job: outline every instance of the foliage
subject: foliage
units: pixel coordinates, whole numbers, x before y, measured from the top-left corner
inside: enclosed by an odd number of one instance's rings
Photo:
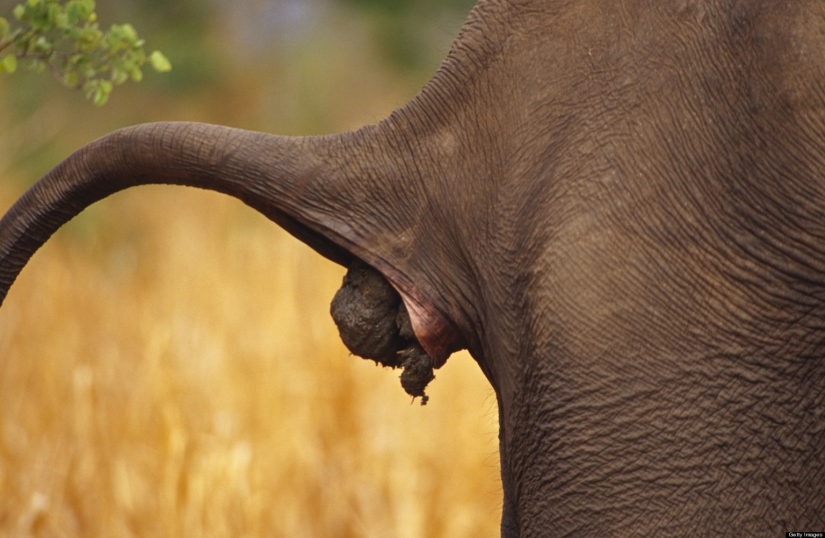
[[[158,73],[171,70],[171,64],[161,52],[155,51],[147,56],[143,48],[144,42],[130,24],[114,25],[105,33],[97,26],[94,0],[28,0],[14,8],[13,15],[21,24],[13,30],[5,18],[0,18],[0,56],[8,49],[12,52],[0,57],[0,71],[13,73],[19,65],[30,70],[40,72],[48,68],[57,79],[68,87],[84,90],[98,107],[106,102],[113,88],[129,79],[140,81],[143,76],[142,67],[148,62]]]

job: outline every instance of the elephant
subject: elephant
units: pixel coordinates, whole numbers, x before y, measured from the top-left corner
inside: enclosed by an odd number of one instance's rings
[[[381,122],[342,134],[292,138],[195,123],[147,124],[116,131],[76,151],[35,184],[0,220],[0,294],[4,296],[28,259],[55,230],[93,202],[127,187],[151,183],[185,185],[223,192],[244,201],[327,258],[347,267],[360,263],[377,272],[400,296],[379,318],[396,319],[403,304],[414,338],[390,345],[416,347],[439,369],[454,351],[467,348],[495,390],[499,413],[503,537],[777,535],[782,532],[822,530],[825,520],[825,2],[813,0],[479,0],[437,72],[416,97]],[[387,324],[392,338],[401,324]]]

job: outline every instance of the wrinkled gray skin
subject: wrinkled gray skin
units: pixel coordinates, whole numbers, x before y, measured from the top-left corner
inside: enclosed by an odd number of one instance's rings
[[[183,184],[225,192],[246,202],[334,261],[347,265],[355,256],[380,271],[402,296],[418,340],[439,367],[454,350],[467,346],[494,388],[499,402],[504,536],[777,536],[792,530],[821,530],[825,525],[825,36],[825,1],[811,0],[481,0],[438,72],[417,98],[385,120],[351,133],[315,138],[286,138],[199,124],[152,124],[118,131],[77,151],[36,184],[0,222],[0,285],[4,294],[29,257],[60,225],[94,201],[129,186],[148,183]]]

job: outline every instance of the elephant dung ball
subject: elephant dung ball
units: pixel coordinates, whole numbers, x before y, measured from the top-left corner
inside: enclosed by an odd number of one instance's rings
[[[426,405],[429,398],[425,393],[426,386],[434,379],[433,366],[433,362],[430,356],[418,345],[414,345],[400,353],[402,364],[404,369],[400,377],[402,386],[407,393],[414,397],[422,397],[421,405]]]
[[[403,347],[396,320],[401,297],[380,273],[362,261],[355,258],[344,278],[342,286],[335,295],[331,304],[330,312],[338,328],[342,340],[350,352],[361,357],[373,360],[385,366],[396,367],[401,366],[401,361],[396,351]]]

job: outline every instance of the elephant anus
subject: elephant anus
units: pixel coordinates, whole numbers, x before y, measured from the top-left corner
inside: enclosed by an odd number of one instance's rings
[[[387,300],[362,317],[342,311],[344,330],[384,325],[385,339],[359,351],[393,367],[424,354],[438,369],[456,349],[468,348],[494,389],[498,400],[504,536],[766,536],[825,528],[825,29],[825,2],[816,0],[480,0],[438,71],[416,98],[377,124],[334,136],[288,138],[209,125],[177,123],[143,125],[117,131],[76,151],[32,187],[0,221],[0,291],[3,297],[31,255],[59,227],[94,201],[128,187],[151,183],[187,185],[226,193],[252,206],[324,256],[353,269],[346,286],[362,286],[376,270],[389,285]],[[353,343],[372,335],[352,334]]]

